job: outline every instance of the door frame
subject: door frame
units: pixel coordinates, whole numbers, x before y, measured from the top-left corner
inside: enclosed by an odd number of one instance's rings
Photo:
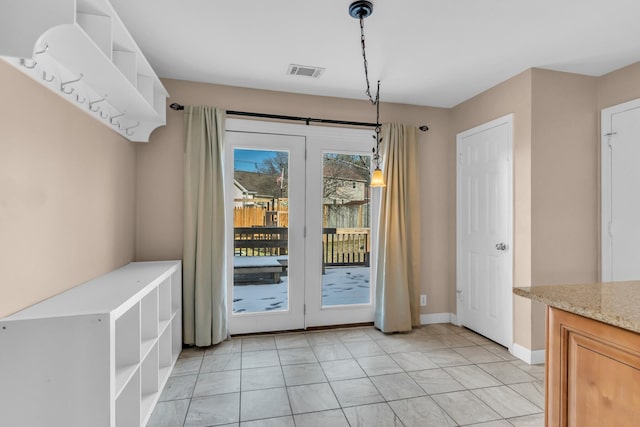
[[[344,146],[350,143],[362,143],[363,138],[370,142],[371,148],[375,146],[374,129],[339,128],[324,126],[314,126],[277,122],[272,122],[243,119],[227,118],[225,124],[225,131],[251,133],[259,133],[289,136],[298,136],[306,138],[306,144],[322,143],[323,141],[336,142]],[[359,305],[332,306],[326,309],[312,309],[311,305],[318,301],[310,296],[305,292],[303,309],[304,313],[304,328],[315,326],[324,326],[336,324],[373,322],[375,310],[375,296],[376,276],[375,271],[377,260],[377,219],[379,215],[379,208],[380,190],[373,189],[372,193],[371,226],[371,245],[372,249],[370,264],[372,273],[370,280],[371,303],[369,310]],[[304,217],[305,227],[305,240],[304,247],[305,265],[309,257],[319,255],[313,248],[309,249],[312,239],[306,238],[309,219],[308,211]],[[228,255],[227,264],[227,282],[232,281],[233,275],[233,259]],[[317,313],[321,312],[330,313],[334,315],[330,320],[325,320]],[[305,269],[304,286],[306,292],[307,282],[311,280],[308,269]],[[305,182],[305,198],[307,198],[310,190],[311,182]],[[234,236],[226,236],[224,241],[228,243]],[[228,313],[232,316],[232,308],[228,301]],[[368,316],[360,319],[357,315]],[[303,205],[308,206],[306,199]],[[225,182],[225,188],[229,186]],[[307,156],[305,151],[305,162]]]
[[[612,206],[612,163],[611,151],[609,145],[612,132],[612,119],[614,115],[627,111],[640,108],[640,98],[630,101],[606,108],[601,110],[601,196],[600,200],[601,208],[601,221],[600,225],[601,231],[601,281],[611,281],[613,272],[612,267],[613,260],[612,247],[613,242],[610,232],[610,226],[612,219],[612,214],[611,210]]]
[[[504,291],[509,293],[506,299],[508,303],[507,309],[509,321],[507,335],[509,337],[508,348],[510,352],[514,341],[513,332],[514,328],[513,309],[513,275],[514,253],[513,230],[514,215],[513,202],[514,198],[513,193],[513,118],[515,114],[511,113],[459,133],[456,136],[456,293],[460,292],[462,272],[462,240],[460,231],[462,227],[462,214],[461,210],[462,186],[461,177],[462,171],[460,155],[460,151],[463,138],[503,125],[507,125],[509,138],[508,149],[507,183],[508,213],[507,236],[506,240],[509,247],[509,253],[510,261],[508,265],[507,279],[509,286]],[[461,311],[461,306],[456,295],[456,323],[461,327],[464,323],[464,316]]]

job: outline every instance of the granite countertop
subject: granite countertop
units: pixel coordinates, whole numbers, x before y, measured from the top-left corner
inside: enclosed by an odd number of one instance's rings
[[[553,285],[518,288],[513,289],[514,294],[537,301],[541,302],[550,306],[628,330],[640,333],[640,281],[629,281],[627,282],[618,282],[570,285]]]

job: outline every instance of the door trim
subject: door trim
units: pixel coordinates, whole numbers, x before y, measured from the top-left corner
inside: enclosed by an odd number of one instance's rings
[[[506,124],[508,128],[509,141],[508,148],[508,168],[507,186],[508,208],[507,241],[511,249],[509,252],[510,262],[507,274],[507,278],[509,285],[508,290],[509,294],[505,301],[509,301],[508,307],[504,308],[509,312],[507,317],[511,320],[508,325],[507,337],[509,337],[508,348],[511,352],[514,340],[513,333],[514,328],[513,309],[513,296],[512,292],[513,284],[513,264],[514,254],[513,231],[513,119],[514,115],[511,113],[465,131],[461,132],[456,135],[456,291],[459,291],[461,286],[460,282],[462,266],[462,260],[461,256],[462,242],[460,230],[462,226],[461,199],[462,188],[461,175],[461,164],[459,156],[461,145],[463,138]],[[456,309],[457,325],[464,325],[464,316],[461,311],[461,303],[460,305],[456,294]]]
[[[609,231],[609,225],[612,219],[612,214],[611,210],[612,202],[612,187],[611,152],[609,148],[610,135],[612,131],[612,117],[616,114],[635,109],[640,108],[640,99],[637,99],[609,107],[601,110],[601,196],[600,200],[601,208],[601,221],[600,225],[601,231],[601,270],[600,279],[604,282],[612,280],[612,240]]]
[[[310,126],[298,124],[260,121],[247,119],[228,119],[225,124],[225,131],[230,132],[254,133],[289,136],[298,136],[306,138],[306,144],[312,144],[316,141],[332,142],[342,146],[348,146],[352,144],[362,145],[363,139],[371,142],[371,148],[375,144],[374,131],[367,129],[339,128],[324,126]],[[375,286],[376,274],[371,274],[370,280],[372,296],[371,309],[365,313],[364,308],[369,305],[356,305],[334,306],[323,309],[321,306],[314,317],[310,306],[316,301],[305,292],[304,301],[306,313],[303,320],[305,329],[309,327],[337,324],[373,322],[375,303]],[[374,191],[372,195],[373,206],[371,227],[372,249],[377,247],[377,222],[378,214],[375,208],[376,203],[379,209],[379,191]],[[371,271],[375,273],[377,258],[377,251],[372,250],[371,259]],[[317,316],[322,313],[335,313],[331,321],[324,321]],[[310,254],[308,251],[309,239],[305,238],[304,248],[305,264]],[[356,316],[359,310],[368,316],[370,310],[370,318],[361,319]],[[309,213],[305,213],[305,232],[308,232]],[[305,269],[304,288],[307,291],[308,273]],[[232,272],[232,261],[227,260],[227,271]],[[305,182],[305,198],[307,198],[309,190],[308,182]],[[226,236],[225,243],[234,237]],[[309,205],[305,199],[305,209]]]

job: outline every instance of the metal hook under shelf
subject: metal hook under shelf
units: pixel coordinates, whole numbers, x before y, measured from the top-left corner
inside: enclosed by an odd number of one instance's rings
[[[113,125],[118,125],[119,128],[120,124],[119,122],[114,122],[114,118],[115,119],[119,118],[125,115],[125,113],[123,113],[116,115],[112,115],[110,119],[110,124]]]
[[[55,79],[55,75],[51,74],[49,80],[47,77],[47,72],[45,71],[43,71],[42,75],[42,79],[46,82],[51,82]]]
[[[32,61],[31,65],[29,65],[27,64],[27,60],[24,58],[20,58],[20,64],[24,67],[28,69],[33,69],[36,67],[37,63],[38,62],[34,60],[30,60]]]
[[[102,112],[101,110],[99,114],[102,119],[107,119],[109,116],[108,112],[107,114],[106,112],[103,116],[103,110]]]
[[[75,83],[79,81],[83,78],[83,74],[81,72],[79,76],[77,79],[75,79],[70,81],[64,82],[61,83],[60,89],[63,93],[68,94],[69,94],[73,93],[74,89],[73,86],[70,91],[65,90],[65,88],[67,85]]]
[[[126,135],[131,136],[136,132],[129,132],[130,130],[139,126],[140,124],[139,120],[135,125],[125,128],[125,131]]]
[[[83,104],[86,100],[86,99],[84,96],[81,101],[80,99],[80,95],[76,93],[76,101],[81,104]]]
[[[95,101],[90,101],[89,104],[89,110],[93,112],[95,112],[99,111],[99,107],[95,109],[93,107],[94,105],[104,101],[107,99],[107,95],[105,93],[104,97]]]

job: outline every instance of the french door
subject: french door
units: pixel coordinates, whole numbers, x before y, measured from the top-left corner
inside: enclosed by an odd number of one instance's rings
[[[226,124],[225,147],[225,169],[227,221],[227,276],[229,327],[231,334],[300,329],[313,326],[368,322],[373,321],[373,267],[375,260],[375,229],[378,193],[369,187],[373,141],[371,131],[306,126],[228,119]]]

